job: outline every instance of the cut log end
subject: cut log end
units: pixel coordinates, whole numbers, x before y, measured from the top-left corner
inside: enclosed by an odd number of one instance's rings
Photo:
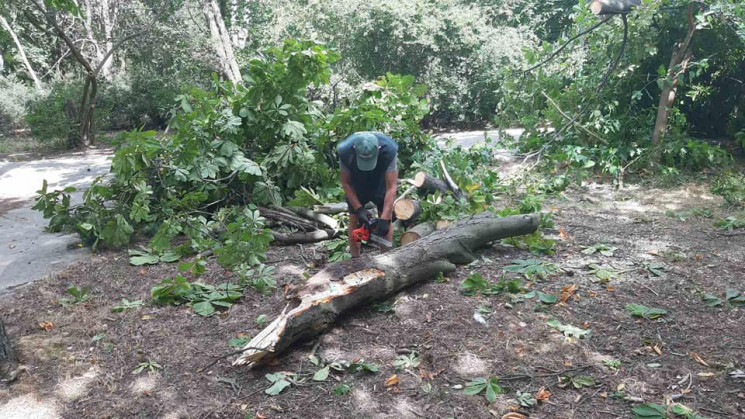
[[[402,234],[401,239],[401,246],[404,246],[410,243],[418,240],[434,232],[436,227],[431,223],[421,223],[411,228]]]
[[[418,201],[413,199],[404,198],[399,200],[395,202],[394,207],[394,212],[397,218],[404,221],[410,221],[415,219],[419,215],[421,211],[421,207]]]

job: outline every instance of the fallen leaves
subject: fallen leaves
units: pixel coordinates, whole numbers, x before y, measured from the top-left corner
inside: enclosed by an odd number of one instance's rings
[[[400,381],[400,379],[397,374],[395,374],[391,376],[385,381],[385,386],[388,387],[396,386]]]
[[[546,389],[545,387],[541,387],[537,392],[534,397],[537,401],[545,401],[549,399],[551,395],[551,392]]]
[[[580,287],[576,284],[573,284],[569,285],[563,286],[560,294],[560,299],[562,303],[567,303],[569,299],[570,298],[575,295],[575,294],[579,288]]]
[[[40,322],[39,325],[40,328],[48,332],[52,330],[54,327],[53,323],[44,321],[46,322]]]
[[[690,355],[694,361],[704,366],[709,367],[709,364],[699,355],[695,352],[691,352]]]

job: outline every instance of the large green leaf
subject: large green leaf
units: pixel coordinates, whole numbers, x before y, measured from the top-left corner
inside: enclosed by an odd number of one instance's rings
[[[212,315],[215,311],[214,307],[211,302],[206,301],[202,301],[191,305],[194,312],[202,316],[208,316]]]

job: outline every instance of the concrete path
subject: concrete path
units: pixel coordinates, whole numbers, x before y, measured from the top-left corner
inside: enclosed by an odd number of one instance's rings
[[[75,246],[77,235],[51,234],[43,231],[47,223],[40,212],[31,209],[37,192],[41,188],[44,178],[48,181],[50,191],[67,187],[86,188],[98,176],[109,172],[111,157],[111,152],[107,150],[91,150],[86,153],[73,153],[58,157],[40,160],[21,162],[0,161],[0,294],[8,288],[39,279],[66,267],[83,258],[90,256],[90,249],[80,249]],[[72,193],[73,202],[80,202],[83,192]]]

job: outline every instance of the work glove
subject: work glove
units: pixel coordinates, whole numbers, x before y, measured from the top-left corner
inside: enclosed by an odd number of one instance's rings
[[[382,219],[378,219],[375,225],[375,230],[374,234],[377,236],[382,237],[386,237],[389,231],[391,221],[389,220]]]
[[[360,223],[360,225],[369,225],[371,220],[372,215],[369,210],[368,210],[363,206],[362,206],[355,210],[355,214],[358,219]]]

